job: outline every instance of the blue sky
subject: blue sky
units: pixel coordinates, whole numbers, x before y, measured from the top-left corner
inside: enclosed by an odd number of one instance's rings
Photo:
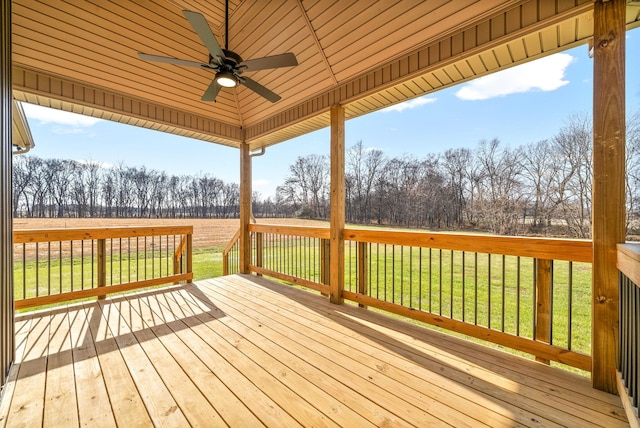
[[[457,147],[475,148],[480,140],[496,138],[512,147],[552,137],[562,126],[570,114],[590,114],[592,106],[592,63],[585,45],[483,78],[463,84],[346,122],[346,148],[361,140],[366,147],[379,148],[389,157],[410,154],[419,157]],[[144,166],[176,175],[207,173],[227,181],[239,182],[239,151],[235,149],[159,132],[24,104],[36,145],[31,153],[39,157],[98,161],[107,166],[123,163],[129,166]],[[299,156],[311,154],[329,154],[329,129],[323,129],[268,148],[265,156],[254,158],[253,187],[265,197],[274,195],[276,186],[284,181],[290,164]],[[627,111],[632,114],[640,110],[640,28],[627,33]]]

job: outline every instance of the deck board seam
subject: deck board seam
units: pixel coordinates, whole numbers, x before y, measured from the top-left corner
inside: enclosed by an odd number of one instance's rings
[[[83,309],[87,322],[87,326],[92,335],[108,395],[111,402],[117,399],[116,394],[120,394],[125,388],[129,391],[132,387],[135,392],[135,397],[126,397],[126,407],[117,410],[112,407],[114,419],[119,426],[118,418],[126,419],[127,423],[140,424],[147,423],[151,424],[151,418],[145,405],[144,405],[141,392],[131,376],[123,356],[110,330],[105,322],[101,322],[104,318],[97,302],[83,304]],[[118,381],[112,378],[111,370],[116,370],[116,368],[123,369],[124,376],[124,380]],[[90,320],[88,315],[90,311],[95,311],[99,312],[99,318]],[[107,358],[109,363],[107,368],[109,372],[105,373],[104,368],[104,361]],[[136,415],[132,415],[132,411],[139,413]],[[122,385],[128,380],[129,385]],[[140,407],[145,411],[140,413]],[[118,382],[115,385],[111,382]],[[118,363],[118,367],[114,366]]]
[[[206,339],[202,337],[194,328],[183,320],[176,318],[175,321],[184,325],[191,334],[207,346],[208,351],[211,355],[215,355],[233,370],[238,372],[239,376],[244,376],[234,365],[225,358],[225,356],[217,352]],[[243,377],[249,384],[262,394],[263,397],[267,399],[269,406],[274,406],[281,410],[290,417],[292,417],[287,413],[257,386],[250,380]],[[186,339],[182,330],[176,330],[169,321],[168,323],[164,317],[166,323],[185,345],[187,345]],[[261,415],[251,410],[253,414],[263,422],[267,415]],[[232,387],[229,383],[221,379],[224,384],[231,390],[233,391]],[[210,365],[203,361],[208,366]],[[159,314],[157,315],[161,316],[163,315]],[[215,363],[213,365],[217,367]]]
[[[426,394],[424,388],[433,389],[440,389],[445,391],[445,395],[452,395],[457,396],[460,402],[464,402],[467,397],[465,397],[456,392],[449,391],[449,388],[455,387],[459,383],[445,377],[444,376],[440,382],[428,379],[425,376],[419,379],[424,385],[423,389],[420,390],[422,394]],[[386,349],[380,349],[381,352],[385,352],[389,357],[385,360],[380,359],[376,356],[377,360],[389,365],[396,371],[394,376],[392,376],[386,371],[381,375],[388,375],[392,381],[395,381],[405,385],[409,388],[413,387],[416,388],[417,384],[411,385],[405,381],[396,378],[398,373],[402,376],[403,374],[410,375],[411,373],[410,367],[401,367],[396,363],[394,363],[393,352]],[[476,394],[490,401],[495,400],[496,399],[480,391]],[[433,397],[429,399],[439,401],[446,406],[451,407],[443,398],[438,398]],[[437,384],[443,381],[448,383],[446,387],[441,387]],[[364,355],[368,355],[366,351],[354,348],[356,350]],[[486,418],[482,417],[483,420],[478,420],[478,424],[483,423],[487,423]],[[430,372],[437,378],[441,377],[436,373],[432,371]],[[503,405],[508,406],[507,402],[500,400]],[[532,414],[530,415],[544,420],[540,416]],[[415,362],[407,360],[406,363],[415,364]],[[508,419],[514,422],[513,418],[502,416]],[[475,403],[465,405],[472,407]],[[469,408],[469,413],[475,414]],[[367,368],[376,370],[372,366]],[[348,342],[343,344],[349,346]],[[498,423],[500,421],[494,421],[494,423]],[[302,324],[301,328],[305,328]],[[481,416],[473,416],[477,418]],[[485,409],[489,410],[484,405]],[[369,354],[373,356],[375,354]]]
[[[227,336],[216,330],[211,329],[209,322],[218,322],[219,320],[209,314],[192,312],[193,315],[206,326],[210,328],[212,332],[218,336],[220,340],[226,341],[229,345],[237,348],[239,352],[246,356],[246,358],[256,364],[262,370],[274,379],[278,381],[285,388],[291,391],[292,394],[299,396],[299,398],[307,403],[309,407],[315,408],[318,413],[322,414],[331,420],[331,416],[325,413],[322,409],[318,408],[312,403],[309,402],[295,390],[285,383],[277,376],[249,355],[229,340]],[[178,305],[181,305],[176,298],[176,292],[168,296]],[[232,331],[227,326],[226,331]],[[189,305],[187,308],[193,310]],[[299,421],[304,424],[306,421]]]
[[[182,368],[171,351],[161,342],[156,334],[145,320],[143,315],[131,302],[135,300],[125,296],[118,300],[120,317],[127,325],[130,332],[136,339],[149,362],[155,369],[170,394],[177,405],[182,411],[186,419],[190,424],[204,426],[217,423],[216,418],[223,422],[224,426],[228,425]],[[210,406],[196,406],[205,413],[208,407],[213,413],[206,416],[194,411],[194,401],[199,399],[207,402]],[[177,392],[181,383],[175,384],[177,380],[172,378],[181,373],[184,380],[181,388],[187,388],[190,384],[193,390],[185,394]],[[123,318],[123,309],[131,315],[131,319]],[[108,304],[116,304],[112,299]],[[134,301],[141,302],[141,297]],[[145,339],[145,335],[153,336]],[[135,315],[130,313],[135,311]]]
[[[279,363],[285,366],[294,373],[303,378],[306,376],[302,373],[298,373],[296,368],[290,366],[291,362],[288,364],[283,361]],[[263,339],[272,344],[271,346],[282,349],[287,353],[290,352],[277,343],[273,341],[268,338]],[[254,334],[258,334],[260,333],[247,326],[240,320],[234,317],[234,321],[243,325]],[[227,328],[235,334],[244,337],[244,334],[234,329],[232,325],[227,324]],[[275,351],[272,353],[264,349],[263,350],[272,358],[278,360],[278,356],[275,355]],[[350,389],[348,385],[346,385],[338,380],[334,379],[333,380],[334,383],[339,384],[346,388]],[[227,318],[231,318],[230,314],[225,312],[225,317],[221,322],[227,323]],[[321,369],[313,367],[312,368],[324,374]],[[357,390],[351,390],[353,394],[359,395]],[[300,359],[295,354],[291,354],[293,358]],[[365,396],[361,396],[362,400],[368,400]],[[314,386],[314,388],[318,388],[318,386],[312,383],[310,384]],[[349,406],[345,403],[338,401],[342,404],[348,407]],[[259,345],[257,342],[252,344],[255,346]],[[299,360],[303,363],[307,362],[301,359]],[[260,345],[264,344],[261,340]],[[187,298],[184,294],[183,292],[183,297]],[[356,413],[355,409],[351,409]],[[252,339],[251,342],[255,342]]]
[[[130,329],[123,335],[114,329],[114,323],[109,321],[116,319],[126,319],[114,305],[107,306],[107,301],[100,300],[95,306],[106,324],[115,340],[122,357],[125,362],[137,388],[141,393],[141,397],[152,420],[155,425],[165,426],[165,418],[173,417],[187,422],[186,418],[173,398],[167,386],[155,367],[149,360],[137,339],[133,334]],[[163,406],[170,405],[166,408],[157,408],[156,398],[149,394],[157,395],[159,391],[152,388],[145,388],[141,389],[144,383],[154,381],[159,385],[163,385],[170,398]],[[132,359],[142,357],[147,359],[148,366],[153,368],[153,372],[143,375],[136,373],[135,367],[131,367]],[[105,314],[105,308],[109,308],[109,314]],[[165,400],[164,396],[159,399]],[[122,326],[122,323],[115,324]],[[154,372],[156,376],[152,376]]]
[[[602,414],[599,412],[594,412],[590,415],[584,416],[580,413],[585,411],[585,407],[572,402],[561,399],[559,401],[563,401],[568,408],[572,408],[574,411],[573,416],[586,422],[594,422],[590,418],[602,419]],[[536,400],[542,407],[546,406],[545,400],[546,396],[545,394],[541,392],[543,394]],[[529,390],[530,388],[526,384],[522,383],[520,388],[523,388]],[[265,310],[270,310],[268,302],[265,302],[264,306]],[[487,370],[486,368],[480,367],[480,369],[490,374],[493,372]],[[246,290],[243,289],[244,293],[239,290],[238,295],[246,295]],[[233,284],[233,281],[226,281],[227,284]],[[253,295],[252,298],[258,298],[258,295]],[[216,290],[216,288],[212,286],[211,290]],[[563,411],[562,407],[557,409],[560,411]],[[539,415],[539,417],[544,417],[544,415]],[[606,414],[607,418],[611,415],[607,415]],[[469,363],[466,360],[465,363]],[[553,404],[556,404],[555,400]],[[588,413],[592,413],[589,410]],[[614,420],[617,418],[611,418]],[[530,397],[525,397],[528,399]],[[526,394],[522,394],[523,396]]]
[[[370,375],[367,376],[361,375],[362,378],[367,381],[372,383],[376,387],[378,387],[380,382],[375,382],[371,380],[371,375],[378,376],[388,379],[386,382],[397,385],[396,390],[400,387],[400,395],[396,392],[387,391],[411,406],[415,405],[406,397],[406,392],[411,388],[401,381],[393,377],[388,376],[386,373],[376,371],[375,369],[357,361],[357,367],[343,367],[346,370],[350,370],[356,373],[363,371],[369,371]],[[274,321],[283,328],[280,329],[276,327],[278,326],[270,327],[275,334],[280,334],[284,337],[293,342],[297,341],[297,337],[290,337],[278,332],[288,330],[295,321],[290,322],[290,324],[286,324],[283,322]],[[341,351],[329,346],[326,346],[327,352],[341,355],[335,360],[347,360],[350,358]],[[266,324],[264,320],[253,317],[256,321],[262,325]],[[432,397],[426,398],[426,396],[424,401],[428,402],[430,399],[436,402],[440,401]],[[483,423],[483,421],[477,420],[473,423],[476,425]],[[318,354],[329,360],[330,359],[328,355]],[[305,328],[304,324],[299,323],[301,329]],[[305,347],[309,350],[317,353],[318,351]],[[468,416],[470,415],[460,412],[460,415]],[[301,338],[303,333],[298,333]],[[236,311],[240,312],[238,308],[235,308]],[[242,306],[243,303],[237,303]],[[357,368],[361,366],[362,370]],[[401,389],[404,386],[406,390]],[[226,305],[231,305],[227,303]],[[412,392],[417,393],[417,391]],[[392,411],[392,409],[387,409]]]
[[[218,384],[224,386],[226,390],[220,392],[225,395],[232,395],[241,405],[244,412],[252,415],[256,419],[249,421],[246,419],[240,419],[236,416],[235,421],[241,420],[240,424],[255,426],[260,423],[258,418],[252,413],[232,391],[228,389],[224,383],[200,358],[170,327],[165,324],[157,325],[151,325],[148,321],[144,321],[150,330],[153,331],[168,351],[170,351],[175,358],[176,351],[170,348],[170,343],[174,346],[179,346],[186,348],[185,355],[178,355],[178,357],[189,359],[186,354],[191,355],[191,364],[183,363],[176,359],[187,377],[191,379],[203,395],[210,393],[212,378],[208,377],[209,383],[206,388],[195,384],[196,381],[200,381],[200,379],[194,379],[195,373],[186,371],[193,368],[194,361],[198,361],[201,366],[206,368],[208,374],[215,378]],[[152,313],[158,305],[156,296],[143,295],[140,293],[139,295],[147,309]],[[227,425],[233,426],[233,424],[216,408],[222,419]],[[165,334],[158,334],[159,329],[165,329],[169,331]],[[211,406],[215,408],[215,402],[211,399],[207,398]],[[233,412],[237,416],[239,409],[235,408]],[[172,337],[176,342],[168,342]],[[217,403],[220,404],[220,396]],[[228,419],[232,416],[227,415]],[[156,304],[151,303],[153,300]],[[228,410],[229,414],[232,411]]]
[[[505,370],[518,373],[527,378],[537,379],[544,384],[548,384],[550,380],[555,381],[560,394],[579,394],[587,398],[617,405],[617,397],[593,389],[586,379],[577,380],[585,387],[588,394],[583,394],[584,390],[576,392],[571,389],[566,388],[564,383],[569,382],[574,386],[578,375],[568,373],[556,368],[551,368],[552,374],[549,367],[541,367],[533,361],[475,343],[447,335],[422,326],[415,325],[402,320],[387,317],[376,312],[364,311],[358,308],[347,305],[343,305],[330,311],[344,313],[356,318],[376,324],[382,329],[395,331],[398,335],[402,335],[406,340],[415,342],[415,337],[422,338],[416,343],[425,344],[434,339],[439,343],[444,342],[446,346],[438,346],[437,350],[450,353],[465,355],[472,358],[485,360],[491,357],[491,362],[498,361]],[[327,312],[325,308],[313,299],[314,295],[310,293],[301,294],[303,300],[310,306],[316,307]],[[265,279],[254,277],[253,281],[261,285],[267,285],[268,289],[277,285],[270,283]],[[270,296],[283,298],[282,294],[287,294],[297,290],[283,288],[282,293],[272,292]],[[539,375],[543,371],[548,372],[548,376],[539,378],[531,374]],[[520,371],[520,366],[512,364],[506,362],[517,363],[527,367]],[[461,349],[461,342],[466,344],[470,350]],[[384,322],[380,324],[380,316],[385,317]],[[487,356],[480,354],[476,351],[485,351]],[[310,310],[303,305],[304,310]],[[464,362],[468,360],[460,357]],[[414,335],[408,335],[409,331]],[[541,390],[548,393],[549,391]]]

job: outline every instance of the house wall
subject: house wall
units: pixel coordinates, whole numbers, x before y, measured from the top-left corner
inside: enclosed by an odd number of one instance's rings
[[[12,223],[12,200],[11,195],[12,181],[12,124],[11,117],[12,113],[11,56],[11,1],[2,1],[0,8],[0,362],[2,382],[4,387],[7,373],[14,358],[14,320],[13,297]]]

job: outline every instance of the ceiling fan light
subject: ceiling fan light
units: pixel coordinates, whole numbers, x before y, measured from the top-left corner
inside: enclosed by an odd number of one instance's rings
[[[215,79],[218,84],[223,87],[233,87],[237,86],[238,82],[237,79],[232,73],[228,72],[221,72],[217,74]]]

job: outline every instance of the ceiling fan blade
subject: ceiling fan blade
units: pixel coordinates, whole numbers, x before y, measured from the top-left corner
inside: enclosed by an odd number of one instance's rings
[[[288,53],[260,58],[246,60],[239,64],[242,66],[246,66],[248,71],[254,71],[258,70],[276,68],[294,66],[298,65],[297,59],[293,53],[289,52]]]
[[[273,103],[278,101],[282,98],[270,90],[251,79],[247,77],[242,76],[240,79],[243,85],[265,98]]]
[[[210,84],[206,91],[204,93],[201,99],[203,101],[209,101],[214,102],[221,88],[221,86],[217,83],[215,79],[213,79]]]
[[[199,13],[186,10],[183,10],[183,14],[187,18],[194,30],[210,53],[214,58],[216,57],[225,58],[223,51],[203,15]]]
[[[166,63],[185,66],[198,67],[200,68],[205,67],[209,68],[209,65],[194,61],[185,60],[169,57],[147,54],[139,52],[138,55],[140,59],[147,61],[161,62]]]

